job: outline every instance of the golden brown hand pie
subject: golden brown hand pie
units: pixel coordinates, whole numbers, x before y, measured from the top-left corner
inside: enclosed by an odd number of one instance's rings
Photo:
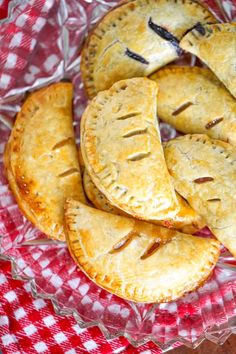
[[[78,159],[80,167],[81,173],[83,176],[85,169],[85,167],[83,159],[81,150],[81,146],[79,146],[78,151]]]
[[[194,233],[198,230],[203,228],[206,224],[203,220],[189,205],[181,196],[177,194],[177,199],[179,206],[179,210],[177,214],[171,219],[156,221],[155,223],[166,227],[171,228],[177,229],[189,234]],[[113,214],[120,215],[124,215],[129,216],[129,215],[112,205],[105,196],[95,185],[88,174],[87,170],[85,170],[83,176],[83,183],[85,192],[88,198],[96,208]]]
[[[157,224],[170,228],[173,228],[181,231],[185,233],[191,234],[195,233],[199,230],[206,226],[206,223],[202,217],[197,213],[196,212],[178,193],[176,193],[179,210],[176,215],[169,219],[154,222]]]
[[[21,197],[19,189],[17,185],[14,177],[11,170],[10,162],[11,152],[10,141],[6,144],[4,154],[4,171],[9,183],[9,186],[16,199],[19,206],[21,210],[24,210],[24,214],[27,218],[29,220],[34,224],[36,223],[35,215],[32,212],[27,202],[22,198]]]
[[[219,24],[200,26],[200,25],[187,34],[182,40],[180,44],[181,48],[199,57],[216,75],[224,84],[232,94],[236,98],[236,72],[235,68],[236,46],[236,23],[223,23]]]
[[[123,211],[117,208],[111,204],[105,196],[95,185],[89,175],[86,169],[85,168],[83,175],[83,184],[85,192],[87,197],[96,208],[113,214],[120,215],[125,214]]]
[[[114,215],[86,206],[79,202],[72,200],[67,200],[65,207],[65,225],[68,246],[74,260],[89,277],[101,287],[125,299],[138,302],[165,302],[174,300],[188,292],[193,290],[200,286],[209,276],[218,259],[220,246],[217,240],[197,237],[179,233],[165,228],[122,216]]]
[[[165,156],[169,171],[173,177],[173,181],[176,189],[189,203],[198,213],[204,217],[208,225],[214,234],[231,253],[236,257],[236,224],[235,220],[236,216],[236,153],[235,148],[228,144],[217,140],[212,140],[207,135],[195,135],[183,136],[168,142],[165,147]]]
[[[165,162],[156,116],[156,104],[157,86],[154,82],[146,78],[135,78],[115,83],[109,90],[101,92],[90,102],[82,117],[81,126],[81,146],[84,162],[90,176],[97,187],[106,197],[114,205],[135,217],[147,220],[163,220],[171,217],[178,212],[178,208],[176,197]]]
[[[203,23],[216,22],[214,16],[205,8],[195,1],[189,0],[138,0],[134,1],[130,1],[110,11],[98,24],[89,36],[82,52],[81,72],[86,91],[90,98],[95,96],[97,92],[110,88],[114,82],[121,80],[134,77],[147,76],[159,68],[176,59],[180,54],[179,41],[187,31],[198,23]]]
[[[209,69],[196,67],[170,66],[156,72],[150,78],[156,82],[158,86],[157,111],[158,117],[174,126],[178,130],[185,133],[204,133],[213,138],[229,142],[236,147],[236,101],[221,82],[215,76]]]
[[[85,202],[85,198],[82,186],[80,172],[72,122],[72,102],[73,92],[72,85],[68,83],[57,83],[33,93],[27,98],[18,114],[8,143],[6,148],[4,157],[5,167],[10,186],[20,208],[27,218],[37,227],[47,235],[52,238],[64,240],[63,217],[64,217],[63,206],[67,197],[72,197]]]

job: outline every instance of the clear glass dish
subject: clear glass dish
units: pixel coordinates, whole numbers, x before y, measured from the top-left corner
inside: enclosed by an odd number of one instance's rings
[[[57,314],[74,316],[81,327],[98,326],[108,339],[123,335],[136,347],[150,340],[154,342],[166,351],[177,341],[195,349],[205,338],[221,345],[231,333],[236,333],[236,264],[230,255],[223,249],[218,263],[210,280],[198,290],[173,303],[156,305],[136,304],[120,299],[95,285],[78,269],[69,254],[65,244],[47,239],[22,216],[8,188],[3,169],[3,156],[4,146],[9,135],[15,113],[18,111],[25,92],[64,78],[71,78],[75,87],[74,110],[76,134],[79,138],[79,120],[86,103],[79,71],[80,58],[78,56],[78,49],[82,44],[86,32],[109,8],[117,4],[117,1],[99,0],[94,1],[84,0],[55,1],[41,30],[36,39],[36,45],[23,72],[10,89],[0,92],[0,247],[0,258],[11,261],[13,278],[30,282],[33,297],[51,299]],[[236,15],[236,7],[232,1],[204,1],[223,20],[233,20]],[[15,0],[10,3],[9,18],[1,23],[0,30],[11,21],[16,21],[29,3],[27,0]],[[173,138],[177,133],[168,125],[161,122],[162,139]],[[183,59],[191,65],[195,62],[195,58],[187,57]],[[0,42],[0,47],[4,45],[4,35]],[[50,29],[50,38],[46,35]],[[203,230],[202,234],[207,234],[207,230]]]

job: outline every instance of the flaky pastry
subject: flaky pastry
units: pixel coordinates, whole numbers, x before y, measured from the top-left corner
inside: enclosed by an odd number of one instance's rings
[[[65,240],[63,224],[63,219],[64,215],[63,208],[66,198],[71,197],[78,199],[85,202],[85,197],[83,191],[72,122],[72,105],[73,89],[71,84],[67,83],[58,83],[42,89],[29,95],[18,114],[9,140],[6,147],[4,158],[6,172],[10,186],[20,208],[27,218],[38,228],[51,238]]]
[[[114,215],[92,208],[73,200],[67,200],[65,207],[65,225],[68,247],[72,256],[81,269],[97,284],[107,290],[123,298],[137,302],[165,302],[175,300],[187,292],[195,290],[208,278],[219,257],[220,244],[217,240],[198,237],[179,233],[175,231],[123,216]]]
[[[157,109],[157,113],[159,118],[175,127],[179,131],[186,133],[203,133],[212,138],[222,140],[236,146],[236,101],[225,87],[209,69],[197,67],[170,66],[160,70],[149,77],[156,82],[158,86]]]
[[[184,36],[180,43],[181,48],[199,57],[215,74],[224,84],[236,99],[236,72],[235,68],[236,46],[236,23],[220,23],[222,24],[202,25],[195,28]]]
[[[87,94],[90,98],[95,96],[97,92],[110,88],[112,84],[120,80],[134,77],[147,76],[159,68],[176,59],[181,53],[179,45],[179,41],[188,30],[199,23],[217,22],[214,16],[204,7],[195,1],[189,0],[135,0],[126,2],[120,6],[113,9],[107,14],[102,19],[88,37],[82,52],[81,71],[83,80]]]
[[[135,217],[147,220],[164,220],[171,217],[177,213],[179,208],[176,197],[165,162],[158,124],[156,118],[156,104],[157,86],[154,82],[146,78],[135,78],[115,83],[109,90],[101,92],[90,102],[82,117],[81,126],[81,146],[84,163],[89,174],[96,186],[106,197],[114,205]]]
[[[213,233],[224,246],[236,257],[236,225],[235,221],[236,213],[236,152],[234,147],[227,143],[218,140],[214,140],[205,135],[199,135],[186,135],[170,141],[165,146],[165,155],[168,168],[173,178],[173,182],[177,191],[181,194],[198,213],[204,217],[208,225]]]
[[[171,219],[156,221],[155,223],[169,228],[173,228],[189,234],[194,233],[198,230],[202,229],[206,224],[204,221],[190,206],[181,196],[177,194],[177,199],[179,207],[179,210],[175,216]],[[112,205],[102,192],[99,190],[93,182],[88,173],[85,169],[83,176],[83,182],[85,193],[88,198],[96,208],[113,214],[120,215],[124,215],[129,216],[125,212]]]
[[[121,210],[112,205],[105,196],[96,186],[93,182],[88,173],[86,169],[85,168],[83,175],[83,184],[85,192],[87,197],[90,201],[96,208],[113,214],[120,215],[124,214],[125,213]]]

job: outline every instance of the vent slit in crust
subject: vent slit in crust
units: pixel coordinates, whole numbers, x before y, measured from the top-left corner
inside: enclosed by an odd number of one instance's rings
[[[178,55],[180,55],[182,52],[181,48],[179,46],[179,40],[171,33],[164,28],[158,25],[153,22],[151,17],[150,16],[148,23],[149,28],[152,30],[163,39],[170,42],[175,48]]]
[[[194,104],[191,102],[187,102],[183,104],[172,113],[173,116],[176,116],[183,112],[185,110],[192,105]]]
[[[128,138],[138,135],[147,133],[147,128],[143,128],[145,129],[138,129],[127,133],[123,135],[123,138]]]
[[[132,112],[134,113],[129,113],[121,116],[116,119],[118,120],[124,120],[137,116],[141,114],[140,112]]]
[[[194,180],[193,182],[197,184],[201,184],[213,181],[215,179],[212,177],[206,176],[208,177],[201,177]]]
[[[149,60],[148,62],[145,58],[138,54],[134,52],[127,48],[125,52],[125,56],[126,55],[130,58],[143,64],[147,65],[149,64]]]
[[[132,231],[133,232],[131,232],[126,236],[122,238],[119,242],[114,245],[112,249],[109,253],[111,254],[121,251],[130,244],[134,237],[138,235],[136,233]]]
[[[160,242],[156,241],[152,244],[152,245],[147,248],[147,249],[140,258],[142,260],[144,260],[151,256],[158,250],[160,246]]]
[[[150,156],[151,153],[149,152],[145,153],[139,153],[132,155],[129,157],[128,156],[128,161],[139,161],[146,158]]]
[[[209,202],[219,202],[222,200],[219,198],[212,198],[210,199],[206,200]]]
[[[79,170],[76,168],[72,168],[58,175],[59,178],[61,178],[69,176],[75,173],[79,173]]]
[[[218,118],[217,118],[211,121],[206,124],[205,128],[208,130],[212,128],[223,121],[225,119],[222,117]]]

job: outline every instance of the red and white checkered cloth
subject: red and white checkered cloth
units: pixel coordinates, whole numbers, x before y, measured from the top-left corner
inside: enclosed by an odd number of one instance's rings
[[[108,341],[104,337],[98,327],[94,327],[82,330],[72,317],[64,317],[55,315],[53,307],[50,301],[41,299],[34,299],[31,294],[29,284],[19,281],[11,279],[10,264],[4,261],[0,261],[0,291],[1,295],[0,308],[0,348],[4,354],[20,354],[24,353],[31,354],[41,353],[48,354],[75,354],[80,353],[104,354],[108,353],[147,354],[160,354],[161,350],[156,347],[153,343],[149,343],[136,349],[131,346],[125,338],[120,338]]]
[[[19,1],[20,11],[15,10],[14,13],[16,15],[13,22],[7,23],[3,23],[0,27],[0,61],[1,65],[0,76],[0,98],[2,97],[13,88],[17,88],[19,84],[19,80],[27,86],[30,82],[32,76],[34,80],[34,70],[39,71],[38,67],[31,65],[30,69],[28,65],[30,62],[29,58],[33,58],[38,46],[37,39],[40,38],[39,44],[42,40],[41,35],[45,26],[50,26],[49,19],[52,11],[59,6],[61,0],[28,0],[23,6]],[[39,59],[41,62],[41,69],[43,73],[45,71],[44,66],[47,58],[43,58],[43,51],[41,51],[41,55]],[[47,36],[49,30],[52,41],[54,41],[53,34],[53,30],[47,29]],[[4,15],[6,12],[6,7],[5,2],[2,3],[3,13]],[[48,65],[49,69],[53,69],[54,61],[51,66],[49,62]],[[46,76],[50,76],[50,73],[46,72]],[[52,42],[52,46],[56,44]]]

